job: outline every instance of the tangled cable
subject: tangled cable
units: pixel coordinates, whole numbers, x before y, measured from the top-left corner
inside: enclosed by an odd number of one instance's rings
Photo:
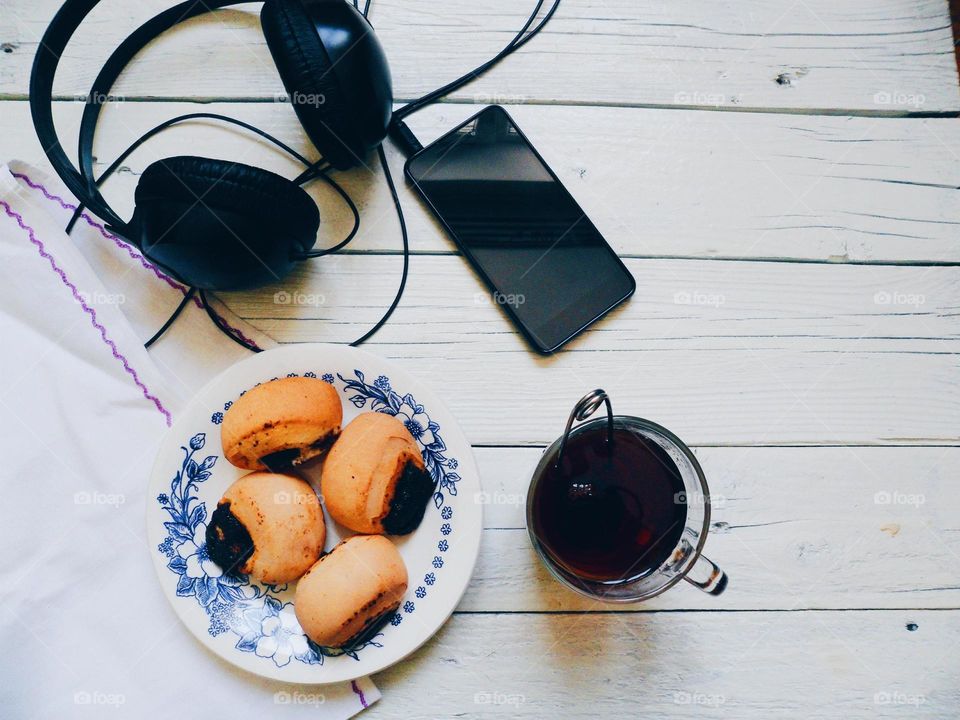
[[[200,112],[181,115],[168,120],[149,130],[138,138],[118,156],[95,181],[98,188],[122,165],[123,161],[149,139],[174,125],[192,120],[207,119],[230,123],[256,134],[286,152],[304,165],[305,169],[294,181],[301,186],[319,179],[327,183],[343,200],[353,215],[353,227],[344,239],[330,247],[306,251],[296,256],[298,260],[317,258],[337,252],[347,246],[359,232],[360,216],[356,205],[345,189],[327,174],[333,169],[324,159],[311,161],[278,138],[246,122],[217,113]],[[473,81],[535,37],[553,17],[559,7],[561,0],[555,0],[537,24],[533,26],[546,0],[537,0],[536,5],[521,29],[502,50],[493,57],[464,75],[425,95],[406,104],[394,112],[392,123],[401,123],[407,117]],[[403,263],[400,282],[392,302],[376,324],[362,336],[349,344],[354,347],[366,341],[384,326],[400,303],[407,283],[410,262],[409,239],[401,202],[382,143],[378,148],[378,155],[396,211],[401,231]],[[204,291],[189,287],[177,307],[160,328],[144,345],[148,348],[164,335],[195,296],[199,295],[200,303],[216,327],[233,341],[256,353],[261,349],[229,326],[213,309]],[[67,233],[71,232],[84,210],[84,204],[79,204],[66,228]],[[365,0],[362,15],[368,17],[372,0]],[[359,0],[353,0],[354,7],[360,12]]]

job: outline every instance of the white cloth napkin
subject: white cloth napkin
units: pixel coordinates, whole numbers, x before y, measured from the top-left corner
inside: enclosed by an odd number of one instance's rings
[[[62,232],[75,201],[59,182],[22,163],[0,166],[0,410],[3,420],[0,442],[2,503],[0,541],[6,559],[0,565],[0,716],[14,720],[57,718],[196,718],[306,717],[336,720],[352,716],[381,696],[369,678],[339,685],[301,686],[264,680],[236,669],[203,648],[181,624],[158,587],[144,530],[147,477],[160,439],[176,413],[200,386],[247,352],[218,332],[198,305],[191,306],[149,353],[142,346],[182,299],[184,290],[88,216],[78,223],[73,239]],[[265,348],[271,341],[219,307],[224,320]]]

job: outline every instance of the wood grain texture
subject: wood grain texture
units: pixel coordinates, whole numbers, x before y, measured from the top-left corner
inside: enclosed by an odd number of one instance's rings
[[[531,448],[477,448],[483,493],[463,500],[483,503],[485,530],[478,567],[458,610],[473,612],[604,612],[640,612],[688,609],[703,610],[893,608],[960,608],[960,584],[957,571],[960,554],[960,523],[952,478],[960,457],[959,448],[738,448],[693,448],[709,482],[712,496],[712,524],[704,552],[727,572],[731,582],[720,597],[709,596],[684,583],[654,599],[638,605],[612,606],[582,598],[556,582],[539,563],[525,530],[525,506],[530,475],[542,451]]]
[[[720,4],[703,0],[679,4],[639,0],[564,0],[558,15],[539,39],[455,98],[467,101],[655,105],[741,109],[808,109],[892,113],[958,111],[960,105],[947,0],[810,0],[796,4],[759,0]],[[159,40],[135,62],[116,92],[129,97],[270,98],[283,89],[265,46],[254,9],[229,10],[188,23]],[[414,98],[469,70],[501,48],[522,24],[533,4],[504,0],[411,3],[400,0],[374,0],[372,16],[391,62],[397,98]],[[137,25],[170,3],[153,0],[135,3],[105,3],[95,9],[66,55],[55,89],[62,95],[84,95],[108,52]],[[60,0],[7,0],[0,21],[0,95],[24,96],[36,45]]]
[[[839,262],[960,263],[960,125],[953,119],[878,119],[606,108],[516,106],[509,110],[617,251],[624,256],[783,259]],[[124,215],[132,212],[133,191],[142,169],[157,159],[184,153],[235,159],[293,176],[297,166],[268,146],[222,124],[199,120],[163,133],[134,154],[107,186],[107,195]],[[99,172],[141,133],[171,116],[204,110],[235,116],[274,133],[315,157],[290,107],[284,104],[125,103],[107,107],[96,145]],[[386,183],[374,158],[368,167],[337,175],[363,211],[361,231],[351,250],[398,251],[399,239]],[[2,144],[8,154],[47,168],[24,102],[2,102],[0,108],[6,129]],[[401,186],[414,251],[449,254],[455,248],[414,194]],[[412,126],[424,142],[431,141],[481,107],[445,104],[414,116]],[[321,182],[309,189],[320,204],[324,221],[319,242],[328,243],[345,235],[352,219],[340,200]],[[65,147],[72,148],[82,107],[76,103],[57,103],[57,118]],[[403,161],[388,143],[392,167],[399,176]]]
[[[646,615],[456,615],[421,651],[376,677],[385,697],[366,717],[443,718],[603,718],[607,717],[654,718],[927,718],[938,720],[953,717],[960,694],[960,675],[954,651],[960,639],[960,613],[921,611],[860,612],[748,613],[662,613]]]
[[[960,381],[957,370],[959,268],[948,268],[663,260],[627,260],[639,286],[635,297],[554,357],[533,355],[461,257],[420,256],[413,258],[407,295],[388,325],[367,344],[371,350],[394,359],[438,389],[459,420],[471,442],[482,444],[542,444],[552,441],[575,400],[599,384],[610,393],[617,411],[642,415],[668,426],[691,444],[744,444],[957,443],[956,418],[960,416]],[[309,265],[280,287],[222,296],[233,310],[281,342],[351,341],[373,324],[391,300],[399,278],[400,258],[350,254]]]

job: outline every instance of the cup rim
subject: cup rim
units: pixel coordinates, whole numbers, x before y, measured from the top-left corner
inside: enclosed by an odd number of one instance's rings
[[[561,573],[552,560],[547,557],[541,543],[534,535],[531,522],[534,482],[545,458],[555,451],[563,440],[563,435],[545,448],[540,460],[534,470],[528,488],[526,508],[526,525],[529,538],[542,563],[552,575],[564,585],[585,597],[602,602],[614,604],[627,604],[646,601],[660,595],[680,582],[690,571],[702,555],[711,521],[711,501],[709,487],[700,463],[685,442],[667,428],[653,421],[641,417],[626,415],[613,415],[614,426],[619,420],[623,424],[639,426],[643,429],[661,435],[687,458],[694,470],[703,495],[704,516],[697,544],[690,556],[684,569],[678,572],[661,587],[652,592],[634,597],[601,597],[573,583]],[[570,435],[585,431],[596,425],[609,422],[605,416],[584,421],[572,429]]]

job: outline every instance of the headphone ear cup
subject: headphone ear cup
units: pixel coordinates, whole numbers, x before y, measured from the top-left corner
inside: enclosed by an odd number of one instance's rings
[[[137,243],[147,257],[189,286],[212,290],[239,289],[276,282],[289,273],[296,261],[296,254],[306,251],[314,244],[319,224],[319,212],[315,203],[303,189],[288,179],[263,169],[228,161],[188,156],[180,156],[153,162],[141,175],[135,193],[136,206],[131,225]]]
[[[266,0],[261,11],[261,25],[269,49],[295,111],[306,133],[325,159],[338,169],[346,169],[360,164],[367,153],[384,139],[392,114],[392,85],[385,55],[372,27],[348,0]]]

